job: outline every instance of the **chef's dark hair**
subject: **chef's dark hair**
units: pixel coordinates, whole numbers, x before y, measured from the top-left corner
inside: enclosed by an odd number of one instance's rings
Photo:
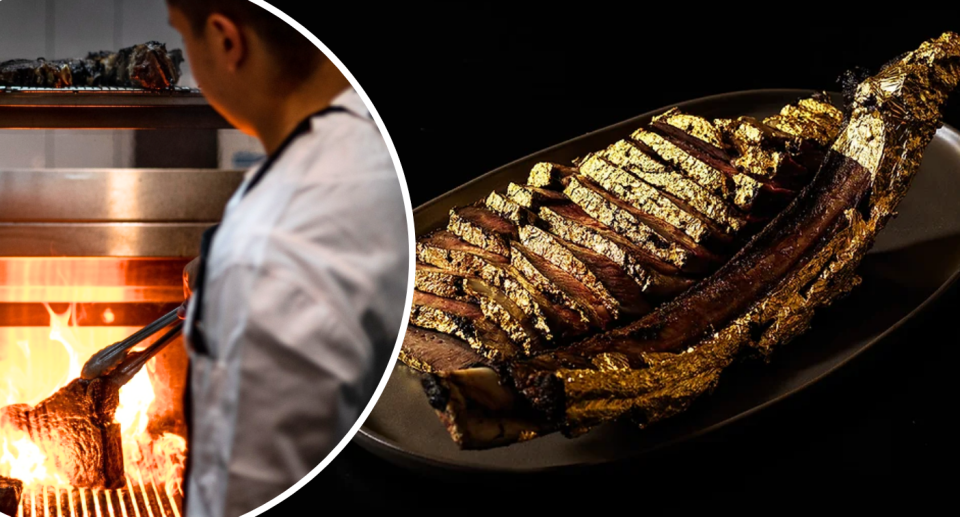
[[[201,33],[210,15],[217,13],[226,16],[238,24],[250,27],[270,46],[270,50],[288,78],[295,78],[300,76],[297,70],[319,65],[325,58],[322,51],[295,29],[282,20],[248,0],[167,0],[168,5],[179,9],[189,20],[195,32]]]

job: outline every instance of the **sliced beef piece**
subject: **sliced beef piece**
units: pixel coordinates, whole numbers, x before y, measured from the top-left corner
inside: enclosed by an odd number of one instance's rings
[[[535,326],[534,319],[527,314],[502,291],[479,279],[468,279],[465,283],[465,290],[479,300],[482,314],[505,332],[512,342],[519,346],[528,354],[549,348],[544,338]]]
[[[14,516],[18,515],[18,511],[23,490],[23,485],[21,481],[15,479],[0,477],[0,513],[10,516]]]
[[[119,489],[126,485],[123,459],[120,424],[114,422],[115,413],[118,406],[120,385],[107,378],[98,378],[93,380],[75,380],[42,402],[33,407],[23,404],[13,405],[0,409],[0,426],[11,426],[26,433],[67,477],[70,484],[79,488],[104,489]]]
[[[410,314],[410,324],[455,336],[466,341],[483,356],[495,362],[500,362],[516,356],[519,351],[506,334],[486,320],[480,307],[474,304],[448,299],[414,290],[413,303]]]
[[[417,260],[444,269],[471,276],[481,276],[488,264],[508,264],[508,258],[487,251],[463,241],[454,234],[448,231],[438,231],[421,238],[417,243]]]
[[[629,172],[642,181],[655,187],[664,193],[685,204],[720,227],[724,233],[735,235],[747,226],[748,218],[737,209],[720,197],[710,192],[687,176],[659,160],[650,148],[641,143],[627,140],[619,140],[599,154],[611,164]]]
[[[465,241],[489,252],[508,257],[510,252],[509,242],[516,239],[516,225],[510,221],[501,217],[489,209],[479,207],[469,206],[451,209],[448,224],[448,231],[458,236]]]
[[[679,108],[673,107],[666,112],[653,118],[651,125],[669,125],[719,150],[725,149],[725,145],[722,132],[710,121],[704,118],[680,111]]]
[[[679,200],[662,192],[628,172],[611,164],[598,155],[590,155],[581,163],[580,170],[583,175],[589,178],[602,188],[641,212],[666,224],[683,233],[695,243],[719,248],[730,244],[733,236],[706,217]]]
[[[541,215],[548,230],[566,241],[591,250],[607,258],[617,264],[630,276],[641,285],[648,285],[647,292],[655,299],[668,298],[680,293],[693,284],[694,280],[683,275],[682,271],[702,271],[717,266],[697,261],[698,257],[678,249],[677,254],[684,253],[676,261],[683,265],[682,269],[648,253],[645,248],[638,246],[592,218],[576,205],[568,204],[541,208]],[[667,258],[673,258],[672,254]]]
[[[653,238],[651,234],[658,234],[661,241],[667,241],[685,249],[709,262],[721,262],[722,258],[714,252],[695,242],[686,234],[680,231],[676,227],[649,215],[618,199],[588,178],[581,176],[571,178],[564,192],[570,199],[592,217],[636,244],[643,246],[645,242]]]
[[[603,329],[609,328],[614,321],[614,317],[610,313],[603,305],[602,300],[598,297],[583,284],[571,275],[543,258],[537,255],[519,243],[512,242],[511,263],[516,270],[553,302],[567,307],[575,311],[588,320],[593,326]]]
[[[541,229],[531,226],[520,228],[520,242],[528,249],[569,274],[582,283],[598,297],[614,318],[638,316],[649,312],[650,304],[642,294],[645,287],[639,284],[614,262],[588,249],[569,243]]]
[[[753,202],[752,211],[770,214],[777,212],[789,202],[798,192],[765,176],[752,176],[738,169],[732,163],[734,158],[725,151],[708,144],[670,125],[664,124],[652,124],[651,130],[657,132],[662,136],[691,156],[710,167],[721,172],[731,178],[736,182],[748,177],[758,183],[760,188]]]
[[[536,215],[528,209],[509,199],[506,195],[495,191],[488,195],[485,201],[485,206],[502,217],[518,225],[529,224],[535,224],[537,220]]]
[[[562,183],[564,178],[576,173],[576,169],[571,167],[553,163],[542,162],[535,165],[531,170],[529,174],[527,184],[532,187],[558,189],[562,188]]]
[[[487,366],[491,362],[475,352],[468,343],[449,335],[412,326],[407,327],[399,358],[405,364],[422,372],[435,373],[453,371],[476,366]]]
[[[744,212],[750,212],[762,188],[762,184],[755,179],[740,173],[730,175],[720,170],[704,160],[704,156],[699,153],[695,157],[672,141],[657,133],[643,129],[639,129],[632,134],[631,138],[646,145],[658,156],[669,164],[687,175],[709,191],[721,197]]]
[[[463,283],[465,276],[456,272],[417,262],[416,266],[415,279],[415,289],[425,293],[433,294],[441,297],[464,301],[473,301],[471,297],[464,292],[463,287]]]
[[[525,185],[520,185],[513,183],[509,183],[507,190],[507,197],[514,202],[528,209],[536,209],[541,206],[559,203],[563,203],[567,201],[562,192]]]
[[[763,178],[790,189],[799,190],[809,181],[825,154],[824,149],[814,141],[789,134],[769,126],[752,117],[740,117],[736,119],[719,119],[714,122],[738,153],[732,163],[737,170],[757,178]]]

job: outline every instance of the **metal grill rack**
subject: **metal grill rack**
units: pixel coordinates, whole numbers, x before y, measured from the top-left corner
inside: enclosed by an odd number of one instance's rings
[[[199,90],[181,87],[165,90],[148,90],[133,88],[109,87],[72,87],[59,89],[51,88],[0,86],[0,129],[170,129],[184,127],[204,129],[226,129],[231,127],[205,100]]]

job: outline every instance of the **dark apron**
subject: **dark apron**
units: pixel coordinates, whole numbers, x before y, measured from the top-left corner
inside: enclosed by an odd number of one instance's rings
[[[195,284],[196,289],[193,295],[196,299],[194,316],[190,334],[190,345],[195,353],[211,356],[215,353],[210,347],[203,330],[202,320],[204,287],[210,248],[214,237],[219,227],[219,223],[209,228],[204,232],[201,240],[200,257]],[[330,106],[310,116],[301,122],[283,142],[277,150],[269,156],[259,168],[248,184],[242,195],[243,198],[255,188],[287,149],[298,137],[310,132],[313,118],[335,112],[346,112],[345,108],[338,106]],[[188,370],[184,401],[185,420],[188,438],[192,438],[192,369],[188,365]],[[184,507],[186,509],[187,494],[192,464],[192,458],[188,439],[188,446],[183,479]]]

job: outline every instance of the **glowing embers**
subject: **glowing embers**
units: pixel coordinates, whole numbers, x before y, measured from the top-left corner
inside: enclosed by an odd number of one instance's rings
[[[85,303],[182,302],[183,292],[181,274],[186,260],[99,257],[93,258],[20,258],[0,257],[0,303],[23,302],[68,302]]]

